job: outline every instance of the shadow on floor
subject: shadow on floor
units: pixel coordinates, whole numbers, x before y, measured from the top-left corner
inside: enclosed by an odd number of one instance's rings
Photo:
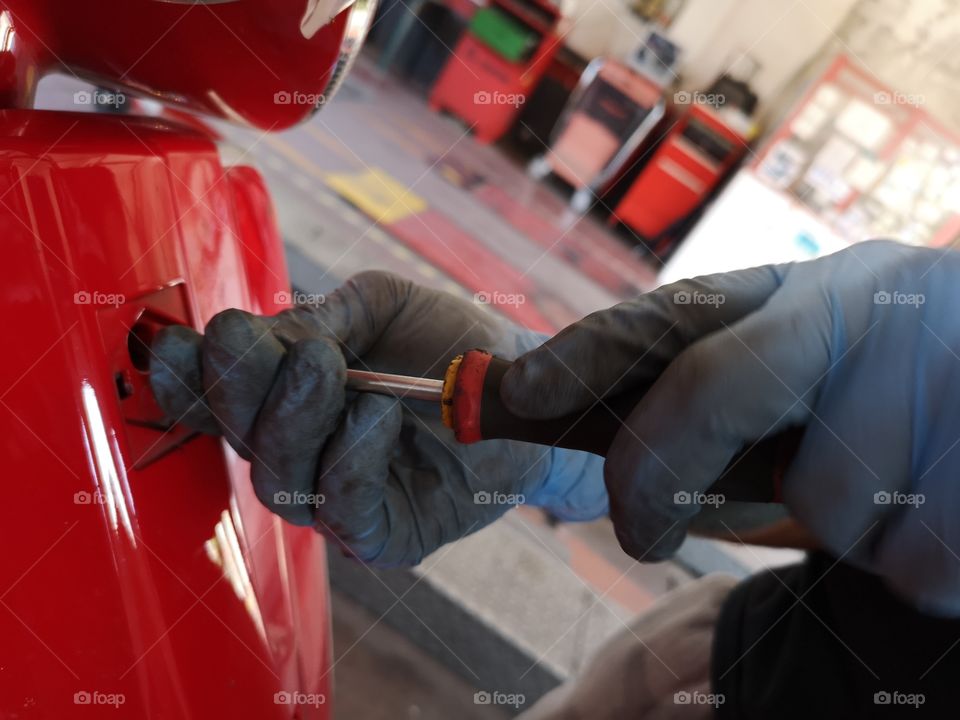
[[[333,613],[334,658],[339,660],[334,671],[335,705],[335,720],[450,720],[504,720],[510,716],[497,707],[474,704],[476,689],[419,649],[415,645],[384,623],[377,623],[377,617],[338,593],[333,593]]]

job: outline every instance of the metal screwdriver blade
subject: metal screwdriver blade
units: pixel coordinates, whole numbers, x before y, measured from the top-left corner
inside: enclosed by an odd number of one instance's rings
[[[442,399],[443,380],[416,377],[351,369],[347,369],[347,389],[363,392],[370,392],[397,397],[401,399],[414,399],[431,401],[439,403]]]

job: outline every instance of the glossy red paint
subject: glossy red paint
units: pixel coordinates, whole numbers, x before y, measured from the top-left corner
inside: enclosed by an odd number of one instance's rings
[[[331,711],[330,611],[324,543],[312,530],[286,525],[259,505],[249,484],[248,467],[219,439],[192,436],[184,427],[166,426],[146,381],[150,337],[163,324],[178,322],[201,328],[217,312],[230,306],[271,314],[288,303],[289,280],[269,198],[260,176],[250,168],[222,168],[211,132],[198,121],[30,111],[38,78],[57,69],[266,130],[285,127],[307,117],[327,98],[364,37],[374,0],[358,0],[329,19],[315,0],[251,0],[217,3],[141,0],[0,0],[0,234],[5,248],[0,274],[0,309],[10,340],[0,353],[0,407],[6,502],[0,511],[7,547],[0,557],[0,718],[329,718]]]
[[[38,78],[61,66],[85,78],[95,78],[195,110],[264,129],[282,129],[307,118],[325,101],[335,77],[346,69],[338,66],[345,36],[358,46],[366,30],[364,15],[373,11],[368,0],[357,0],[354,6],[337,14],[330,23],[310,22],[310,8],[327,4],[301,0],[247,0],[210,3],[179,0],[99,0],[95,3],[63,0],[1,0],[0,5],[0,107],[28,107]]]
[[[6,548],[0,557],[0,717],[219,718],[327,718],[330,711],[329,602],[323,541],[312,530],[285,525],[261,506],[252,493],[246,465],[218,439],[165,432],[148,389],[132,328],[148,339],[151,328],[166,322],[186,322],[199,329],[216,312],[230,306],[271,313],[282,307],[289,280],[261,177],[248,168],[224,170],[209,139],[166,121],[116,116],[0,110],[0,233],[5,247],[0,275],[0,305],[7,339],[0,354],[0,406],[6,501],[0,508]],[[281,693],[301,693],[297,708]]]

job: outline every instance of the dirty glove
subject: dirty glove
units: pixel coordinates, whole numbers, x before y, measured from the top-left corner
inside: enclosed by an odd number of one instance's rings
[[[960,366],[960,254],[872,241],[811,262],[762,267],[683,281],[585,318],[524,357],[505,375],[502,399],[516,412],[529,417],[550,417],[587,408],[600,396],[628,389],[645,393],[613,441],[604,468],[612,515],[621,545],[634,557],[664,558],[676,551],[699,507],[674,500],[707,491],[740,449],[792,426],[807,426],[801,444],[784,480],[783,493],[788,510],[834,555],[880,575],[895,589],[928,612],[960,614]]]
[[[221,433],[240,456],[252,462],[252,480],[257,496],[267,507],[294,524],[313,526],[362,560],[385,566],[416,563],[443,544],[485,526],[519,502],[540,505],[567,519],[592,518],[607,512],[599,457],[506,440],[460,446],[440,420],[438,404],[365,393],[345,393],[345,367],[440,378],[455,355],[478,346],[510,359],[540,343],[541,338],[452,295],[424,288],[385,272],[366,272],[354,277],[320,304],[288,310],[272,317],[260,317],[238,310],[223,311],[210,321],[203,336],[183,326],[161,331],[154,343],[150,379],[159,404],[171,418],[208,433]]]

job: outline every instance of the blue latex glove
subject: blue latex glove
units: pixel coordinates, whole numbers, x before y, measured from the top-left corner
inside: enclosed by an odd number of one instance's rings
[[[600,396],[629,388],[647,391],[614,440],[604,468],[612,515],[621,544],[633,557],[664,558],[676,551],[699,507],[674,501],[678,492],[705,492],[741,448],[792,426],[807,425],[801,446],[784,480],[785,503],[793,515],[834,555],[881,575],[895,590],[928,612],[960,614],[960,254],[872,241],[811,262],[757,268],[683,281],[586,318],[520,359],[504,378],[503,399],[516,412],[531,417],[548,417],[587,408]]]
[[[362,560],[383,566],[416,563],[439,546],[485,526],[507,511],[515,500],[545,507],[564,519],[589,519],[607,512],[601,459],[589,454],[501,440],[461,446],[439,419],[439,405],[366,393],[348,397],[344,391],[346,367],[441,378],[454,355],[477,346],[509,359],[539,344],[543,339],[454,296],[421,287],[386,272],[360,273],[317,306],[296,308],[272,317],[259,317],[235,309],[222,312],[210,321],[203,336],[183,326],[161,331],[152,347],[151,383],[158,401],[170,418],[209,433],[222,434],[240,456],[252,462],[252,481],[258,497],[267,507],[294,524],[312,525]]]

